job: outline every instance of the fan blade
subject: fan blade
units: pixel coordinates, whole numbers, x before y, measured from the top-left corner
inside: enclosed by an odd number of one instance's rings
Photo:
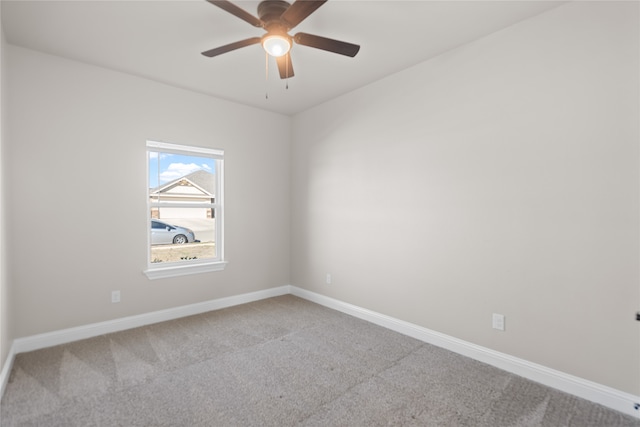
[[[254,37],[247,39],[243,40],[223,46],[206,51],[201,54],[208,57],[213,57],[224,53],[255,44],[261,43],[261,37]]]
[[[281,16],[282,20],[286,21],[290,29],[295,27],[317,9],[324,4],[327,0],[316,1],[314,0],[296,0]]]
[[[243,20],[256,27],[263,27],[263,22],[259,19],[243,9],[237,6],[229,1],[223,0],[206,0],[210,3],[217,6],[222,9]]]
[[[295,42],[301,45],[312,47],[347,56],[351,57],[355,57],[361,46],[353,44],[306,33],[297,33],[294,37]]]
[[[276,58],[281,80],[282,79],[290,78],[294,76],[294,73],[292,65],[290,53]]]

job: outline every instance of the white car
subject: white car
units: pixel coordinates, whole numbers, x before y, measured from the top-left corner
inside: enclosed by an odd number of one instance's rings
[[[191,243],[196,241],[194,232],[188,228],[168,224],[158,220],[152,219],[151,222],[151,245],[168,244],[180,244]]]

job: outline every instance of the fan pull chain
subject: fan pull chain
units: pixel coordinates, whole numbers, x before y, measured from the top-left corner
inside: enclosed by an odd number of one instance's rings
[[[268,53],[265,52],[265,99],[267,99],[269,98],[268,93],[268,71],[269,61],[269,57]]]
[[[286,57],[285,56],[286,64],[286,90],[290,89],[289,88],[288,82],[289,80],[289,75],[288,73],[289,69],[290,57],[288,53]]]

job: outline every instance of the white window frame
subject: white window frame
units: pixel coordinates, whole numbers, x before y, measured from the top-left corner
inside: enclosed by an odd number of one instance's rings
[[[143,273],[150,279],[154,279],[217,271],[223,270],[227,263],[224,256],[224,150],[218,149],[181,145],[155,141],[146,141],[146,183],[147,207],[146,211],[147,245],[147,268]],[[187,155],[193,155],[211,158],[216,161],[216,181],[215,202],[211,205],[215,210],[215,235],[216,257],[212,259],[204,259],[173,262],[169,265],[161,263],[152,263],[150,250],[151,244],[151,231],[149,226],[151,219],[151,208],[165,206],[167,205],[156,202],[152,203],[149,192],[150,187],[149,176],[149,152],[157,152]],[[178,204],[174,202],[170,206],[181,207],[193,207],[193,205],[185,204]]]

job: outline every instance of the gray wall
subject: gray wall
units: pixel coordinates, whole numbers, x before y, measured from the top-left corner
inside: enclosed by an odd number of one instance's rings
[[[13,334],[16,338],[286,285],[289,281],[289,210],[290,118],[201,95],[127,75],[11,46],[8,50],[8,96],[10,129],[4,143],[7,155],[9,223],[7,237],[12,275]],[[225,149],[226,255],[229,263],[225,271],[152,281],[142,274],[147,262],[146,139]],[[121,290],[122,302],[114,305],[110,300],[111,290]]]
[[[474,343],[634,394],[640,394],[640,331],[634,317],[640,303],[639,256],[638,3],[575,2],[562,6],[293,117],[292,174],[292,284]],[[506,332],[491,329],[492,312],[506,315]],[[325,273],[332,273],[333,284],[325,284]]]
[[[9,350],[11,341],[9,323],[10,316],[9,296],[9,289],[7,275],[6,248],[5,235],[5,192],[4,188],[6,181],[4,178],[5,170],[5,157],[4,153],[6,125],[7,127],[5,96],[6,64],[5,55],[6,47],[2,25],[2,21],[0,18],[0,372],[4,366]]]

